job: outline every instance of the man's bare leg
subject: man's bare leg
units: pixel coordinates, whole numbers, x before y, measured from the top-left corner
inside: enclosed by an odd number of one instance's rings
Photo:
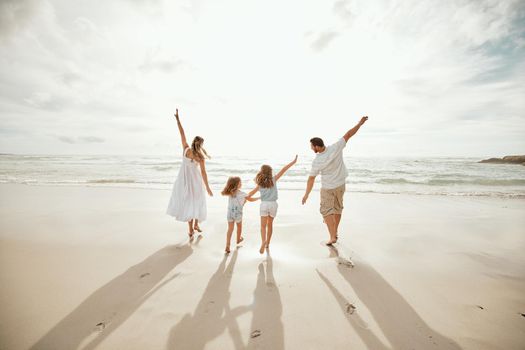
[[[336,235],[337,237],[336,226],[336,221],[335,216],[336,215],[332,214],[324,217],[324,220],[327,226],[330,236],[330,240],[325,244],[330,245],[336,242],[337,240]]]
[[[336,228],[336,241],[338,238],[338,228],[341,220],[342,214],[335,214]]]

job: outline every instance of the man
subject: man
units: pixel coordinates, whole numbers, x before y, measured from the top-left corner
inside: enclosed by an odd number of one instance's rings
[[[337,142],[325,148],[322,138],[315,137],[310,140],[311,148],[316,154],[307,183],[306,191],[302,201],[303,206],[306,202],[309,195],[313,188],[316,176],[321,174],[321,183],[322,181],[320,211],[327,226],[329,232],[330,238],[326,244],[331,245],[337,242],[338,236],[338,228],[341,218],[343,207],[343,197],[345,190],[346,177],[349,175],[343,160],[343,150],[351,137],[356,134],[360,127],[368,120],[368,116],[363,116],[356,126],[346,132],[344,136]]]

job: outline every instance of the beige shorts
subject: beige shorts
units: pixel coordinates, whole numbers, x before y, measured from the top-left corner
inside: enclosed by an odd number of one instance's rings
[[[337,214],[342,214],[343,206],[343,196],[345,192],[345,184],[344,184],[334,189],[321,189],[321,195],[320,212],[323,217],[330,215]]]

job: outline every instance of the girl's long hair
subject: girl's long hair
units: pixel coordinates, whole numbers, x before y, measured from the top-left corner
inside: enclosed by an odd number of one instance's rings
[[[260,186],[262,188],[270,188],[274,186],[274,184],[271,166],[267,165],[262,165],[260,170],[256,176],[255,180],[256,184]]]
[[[200,136],[196,136],[193,141],[191,147],[192,152],[193,156],[196,160],[200,162],[204,160],[206,158],[210,159],[211,158],[207,153],[203,146],[204,139]]]
[[[228,196],[232,196],[237,190],[241,181],[240,177],[229,177],[225,186],[221,193],[223,195]]]

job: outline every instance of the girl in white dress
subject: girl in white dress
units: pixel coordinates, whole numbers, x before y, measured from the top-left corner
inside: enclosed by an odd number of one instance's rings
[[[172,193],[166,213],[179,221],[188,222],[190,240],[193,236],[195,231],[202,232],[199,226],[199,221],[204,221],[207,216],[206,200],[205,189],[210,196],[214,196],[209,186],[205,166],[205,158],[210,158],[203,147],[204,138],[196,136],[193,141],[191,147],[187,144],[185,133],[178,116],[178,108],[175,114],[183,148],[182,163],[176,180],[174,184]]]

